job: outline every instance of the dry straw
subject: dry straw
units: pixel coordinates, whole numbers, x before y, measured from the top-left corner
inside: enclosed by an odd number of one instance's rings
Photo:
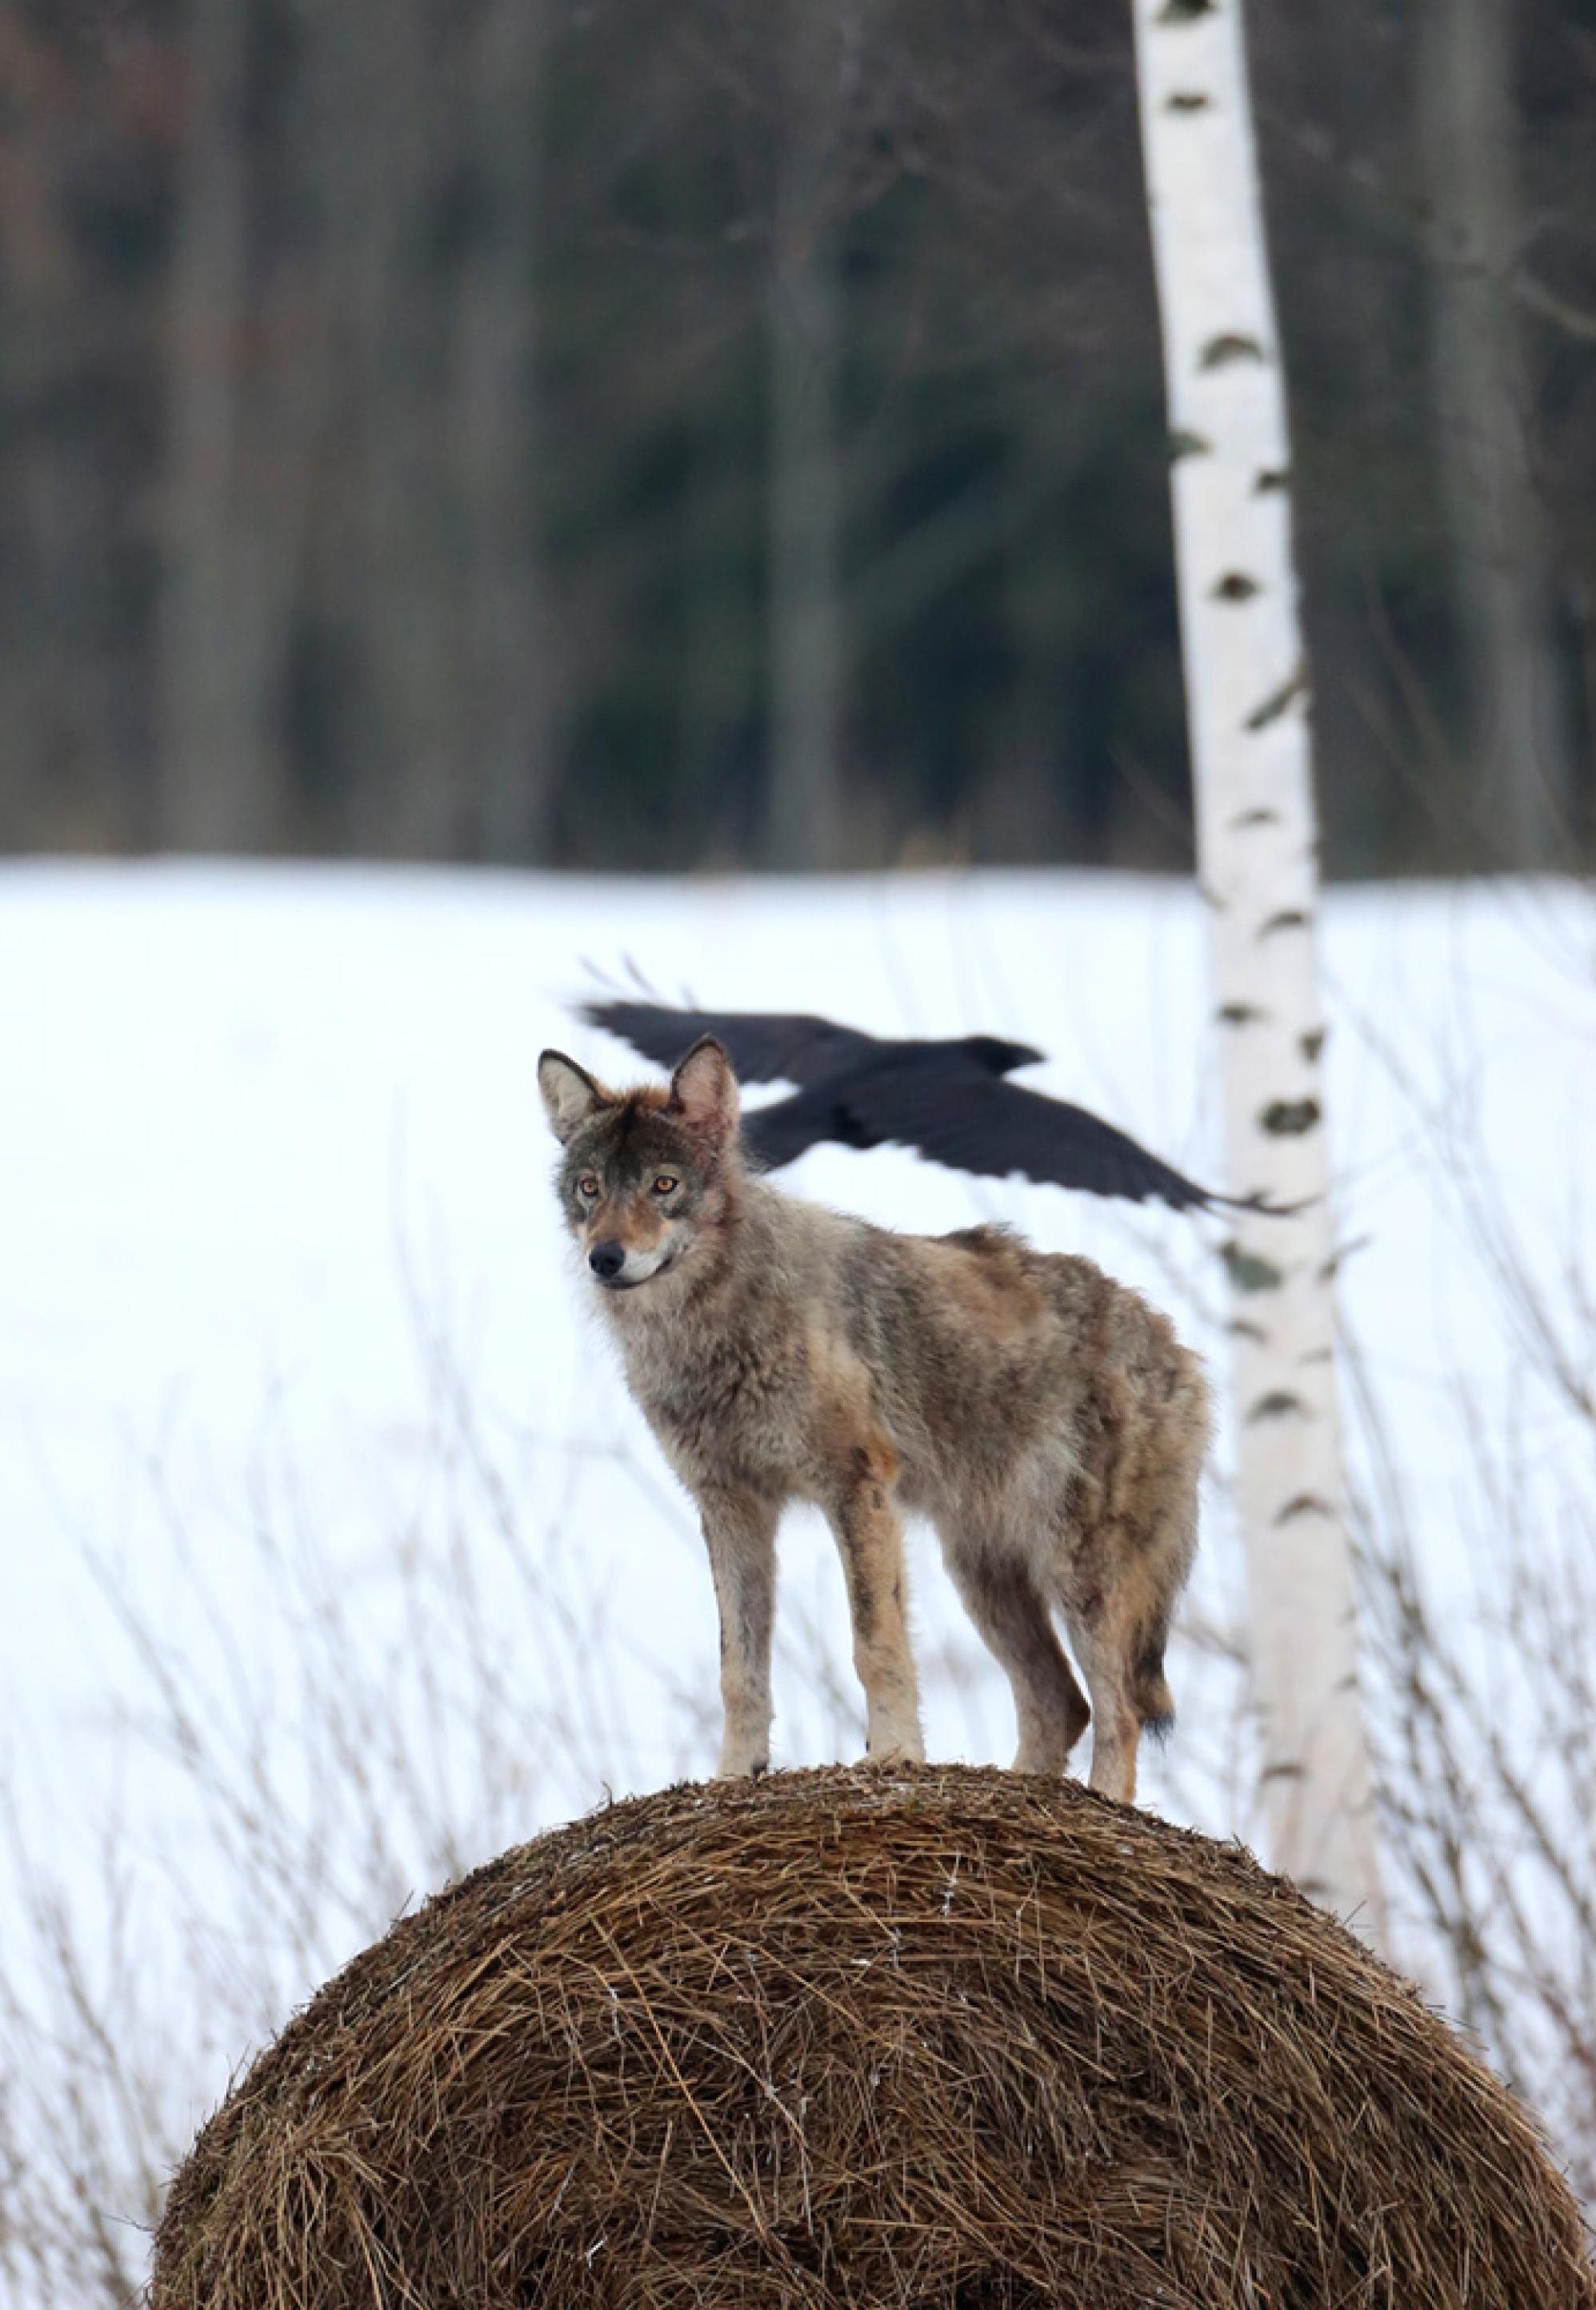
[[[878,2306],[1322,2310],[1541,2310],[1596,2304],[1578,2213],[1522,2111],[1451,2030],[1350,1937],[1244,1854],[1054,1781],[971,1768],[812,1772],[671,1792],[612,1808],[490,1864],[398,1926],[324,1990],[238,2086],[179,2172],[157,2242],[153,2310],[532,2310],[532,2306]]]

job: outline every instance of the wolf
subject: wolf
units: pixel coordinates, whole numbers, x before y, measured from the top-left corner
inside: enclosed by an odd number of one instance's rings
[[[902,1517],[906,1510],[932,1521],[966,1610],[1011,1683],[1019,1726],[1018,1770],[1058,1773],[1094,1718],[1090,1785],[1115,1800],[1133,1802],[1140,1735],[1173,1716],[1163,1659],[1171,1617],[1196,1548],[1198,1482],[1211,1418],[1202,1368],[1163,1316],[1083,1257],[1043,1254],[1004,1229],[983,1225],[930,1238],[898,1233],[791,1197],[750,1169],[740,1151],[738,1083],[725,1051],[706,1036],[681,1058],[668,1086],[612,1090],[559,1050],[542,1054],[538,1083],[560,1150],[557,1193],[635,1397],[672,1469],[697,1501],[718,1603],[724,1726],[719,1773],[758,1774],[768,1766],[776,1524],[789,1500],[815,1502],[828,1516],[842,1558],[872,1760],[924,1758],[917,1679],[907,1635]],[[1091,1699],[1083,1696],[1054,1628],[1060,1612]]]

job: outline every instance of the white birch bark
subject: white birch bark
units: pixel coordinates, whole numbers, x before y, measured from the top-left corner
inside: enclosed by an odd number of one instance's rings
[[[1367,1756],[1357,1686],[1353,1568],[1338,1431],[1329,1177],[1321,1072],[1323,1033],[1316,966],[1317,838],[1311,777],[1307,676],[1292,555],[1284,380],[1268,270],[1238,0],[1133,0],[1142,138],[1165,353],[1179,597],[1201,887],[1208,905],[1228,1171],[1234,1191],[1305,1207],[1290,1219],[1246,1218],[1227,1255],[1234,1290],[1232,1335],[1238,1503],[1246,1554],[1268,1857],[1313,1896],[1378,1939],[1383,1926]]]

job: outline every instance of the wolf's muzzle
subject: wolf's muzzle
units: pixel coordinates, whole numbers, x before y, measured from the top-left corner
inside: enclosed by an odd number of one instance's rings
[[[627,1252],[620,1243],[612,1240],[597,1244],[589,1250],[588,1262],[591,1271],[603,1281],[611,1281],[620,1274],[626,1263]]]

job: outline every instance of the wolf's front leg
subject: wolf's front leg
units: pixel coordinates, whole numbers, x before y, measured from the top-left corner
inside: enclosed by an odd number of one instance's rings
[[[702,1525],[716,1593],[720,1626],[720,1654],[724,1728],[717,1774],[723,1777],[757,1774],[768,1767],[772,1711],[770,1677],[778,1507],[754,1495],[734,1490],[700,1493]]]
[[[889,1493],[894,1470],[889,1454],[862,1447],[854,1453],[828,1511],[845,1568],[852,1619],[854,1664],[866,1695],[868,1758],[873,1761],[924,1759],[916,1673],[907,1636],[902,1526]]]

